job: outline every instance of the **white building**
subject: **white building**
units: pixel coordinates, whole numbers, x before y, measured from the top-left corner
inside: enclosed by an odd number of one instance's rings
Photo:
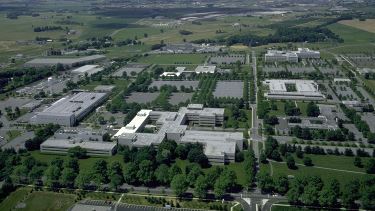
[[[93,110],[107,99],[108,93],[81,92],[70,96],[64,97],[57,101],[47,108],[33,116],[30,121],[36,124],[46,124],[50,123],[57,124],[64,126],[73,126],[79,121],[84,118],[87,114]]]
[[[212,65],[206,65],[204,66],[199,66],[195,69],[195,73],[199,74],[202,73],[210,73],[212,74],[216,72],[216,66]]]
[[[87,151],[87,155],[94,156],[112,156],[115,152],[117,145],[115,142],[109,142],[89,141],[85,140],[85,141],[80,140],[68,139],[48,139],[40,145],[40,151],[43,153],[47,153],[64,154],[68,153],[68,150],[75,147],[80,147],[86,150]]]
[[[114,136],[120,145],[126,145],[132,147],[141,147],[160,144],[164,139],[173,140],[180,144],[193,143],[201,143],[204,147],[205,151],[204,151],[210,162],[221,163],[233,162],[235,156],[236,150],[242,150],[243,133],[222,132],[212,131],[207,131],[187,130],[187,125],[194,125],[212,127],[223,124],[224,118],[224,109],[216,108],[203,108],[203,105],[199,104],[191,104],[187,107],[181,107],[178,112],[165,112],[159,111],[141,110],[135,118],[127,125],[119,130]],[[149,122],[154,122],[157,132],[155,133],[143,133],[142,130]]]
[[[270,88],[269,89],[268,92],[263,95],[269,99],[282,99],[303,100],[324,100],[325,96],[319,91],[317,83],[311,80],[266,80],[262,83]]]
[[[307,48],[298,48],[298,50],[296,51],[284,51],[270,50],[269,49],[265,55],[265,61],[268,62],[298,62],[298,59],[316,59],[320,58],[320,52],[318,51],[313,51]]]
[[[73,70],[72,71],[73,74],[77,74],[81,76],[85,76],[87,74],[88,76],[92,76],[91,75],[101,71],[105,68],[103,68],[98,65],[85,65],[83,66]]]

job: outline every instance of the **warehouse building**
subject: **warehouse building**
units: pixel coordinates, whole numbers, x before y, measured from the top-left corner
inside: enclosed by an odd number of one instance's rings
[[[205,151],[204,151],[210,162],[217,163],[221,163],[234,162],[234,156],[237,150],[242,150],[243,133],[188,130],[188,125],[195,125],[201,127],[208,127],[222,126],[224,119],[224,109],[216,108],[205,108],[200,104],[191,104],[186,107],[181,107],[178,112],[167,112],[147,110],[141,110],[129,124],[119,130],[114,136],[120,145],[126,145],[132,147],[141,147],[153,145],[156,146],[166,139],[175,141],[180,144],[193,143],[201,143],[204,147]],[[155,127],[157,132],[155,133],[146,133],[142,132],[145,127],[150,128]],[[151,122],[155,125],[146,125]]]
[[[196,70],[195,68],[195,73],[198,74],[204,73],[208,73],[212,74],[216,72],[216,66],[212,65],[206,65],[202,66],[197,66]]]
[[[320,57],[320,52],[318,51],[313,51],[307,48],[298,48],[298,50],[296,51],[284,51],[272,50],[268,50],[266,54],[265,55],[265,61],[268,62],[298,62],[298,59],[319,59]]]
[[[69,69],[73,67],[76,67],[88,64],[92,64],[103,60],[106,58],[104,55],[93,55],[91,56],[82,57],[76,58],[67,58],[63,57],[59,58],[40,58],[34,59],[24,64],[25,67],[34,67],[34,68],[51,67],[55,66],[58,64],[62,64],[65,68]]]
[[[87,73],[87,76],[91,76],[91,75],[99,72],[105,69],[103,68],[98,65],[85,65],[83,66],[73,70],[72,71],[73,74],[76,74],[80,76],[85,76]]]
[[[262,83],[270,88],[269,89],[268,92],[263,95],[269,99],[281,99],[302,100],[324,100],[325,96],[319,91],[317,83],[311,80],[266,80]]]
[[[87,114],[93,110],[107,99],[108,93],[81,92],[77,92],[79,93],[69,96],[67,96],[57,101],[47,108],[41,112],[37,114],[31,118],[31,122],[35,124],[46,124],[50,123],[57,124],[64,126],[74,126],[79,121],[84,118]]]

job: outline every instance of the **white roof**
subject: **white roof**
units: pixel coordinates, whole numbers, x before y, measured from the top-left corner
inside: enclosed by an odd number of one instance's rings
[[[131,122],[124,127],[123,127],[113,136],[116,137],[117,137],[123,134],[130,133],[136,133],[141,126],[142,126],[149,116],[152,111],[153,110],[142,110],[137,113],[137,114],[132,120]]]
[[[195,70],[195,72],[199,74],[200,73],[215,73],[216,69],[216,66],[211,65],[209,66],[198,66]]]
[[[103,68],[102,68],[97,65],[85,65],[76,69],[72,70],[72,73],[83,74],[88,73],[88,75],[91,75],[95,73],[99,72],[103,70]]]

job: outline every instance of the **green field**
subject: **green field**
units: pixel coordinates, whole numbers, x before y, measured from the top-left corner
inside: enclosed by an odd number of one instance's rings
[[[286,116],[284,106],[285,108],[285,102],[281,101],[275,101],[275,103],[277,106],[277,110],[270,110],[269,115],[282,116]],[[307,116],[306,112],[306,108],[308,103],[304,102],[297,102],[297,105],[300,110],[301,114],[300,116]],[[293,103],[294,105],[294,100]]]
[[[155,54],[143,57],[142,57],[137,61],[141,63],[152,64],[179,64],[183,65],[190,64],[200,64],[204,63],[207,58],[207,55],[201,54]]]
[[[20,203],[24,203],[25,207],[19,210],[33,211],[36,210],[48,210],[65,211],[74,204],[76,196],[71,194],[66,194],[50,192],[45,192],[33,191],[32,193],[30,188],[20,188],[14,192],[7,197],[0,205],[0,210],[13,210]]]
[[[79,162],[80,167],[80,171],[89,172],[90,172],[94,164],[97,160],[103,159],[107,161],[108,163],[109,164],[115,161],[116,161],[120,162],[123,166],[123,168],[125,167],[125,163],[123,161],[123,157],[120,155],[114,155],[116,156],[106,157],[91,157],[84,159],[80,159]],[[38,151],[34,151],[30,153],[34,158],[41,162],[49,162],[55,158],[60,158],[64,160],[68,157],[65,155],[45,154]]]
[[[287,206],[281,206],[273,205],[271,211],[311,211],[315,210],[315,211],[318,209],[310,209],[301,207]]]
[[[305,176],[309,176],[314,175],[319,176],[325,181],[334,178],[338,180],[342,186],[353,179],[363,179],[367,177],[372,176],[367,174],[360,174],[364,172],[364,169],[362,168],[355,167],[353,163],[354,157],[339,156],[331,155],[304,155],[311,158],[314,166],[328,168],[333,168],[331,169],[323,169],[311,167],[302,166],[298,165],[298,168],[295,170],[289,169],[286,164],[287,163],[272,162],[268,164],[261,164],[261,171],[271,173],[271,165],[272,163],[273,174],[272,176],[276,177],[280,175]],[[303,160],[296,158],[294,155],[296,164],[303,164]],[[338,171],[333,169],[345,170],[350,171],[361,172],[359,173]],[[362,163],[363,163],[370,158],[362,158]]]
[[[327,27],[342,38],[344,39],[344,43],[347,44],[353,44],[366,43],[375,42],[375,34],[362,30],[352,27],[337,23],[336,23],[329,26]]]

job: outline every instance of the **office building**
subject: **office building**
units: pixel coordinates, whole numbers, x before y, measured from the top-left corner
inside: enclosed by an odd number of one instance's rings
[[[129,124],[119,130],[114,136],[120,145],[126,145],[132,147],[141,147],[153,145],[156,146],[166,139],[175,141],[180,144],[193,143],[201,143],[204,147],[204,151],[210,162],[221,163],[233,162],[236,150],[242,150],[243,133],[208,131],[188,130],[188,125],[199,127],[209,127],[222,126],[224,119],[224,109],[216,108],[205,108],[200,104],[191,104],[186,107],[181,107],[178,112],[169,112],[146,110],[141,110]],[[152,128],[153,126],[156,130],[156,133],[143,133],[144,128]],[[151,121],[154,125],[148,125]]]
[[[270,88],[264,95],[267,99],[281,99],[302,100],[324,100],[325,96],[319,91],[317,83],[311,80],[275,80],[266,80],[262,83]]]
[[[298,48],[298,50],[296,51],[284,51],[272,50],[268,50],[266,54],[265,55],[265,61],[268,62],[298,62],[298,59],[319,59],[320,57],[320,52],[318,51],[313,51],[307,48]]]

